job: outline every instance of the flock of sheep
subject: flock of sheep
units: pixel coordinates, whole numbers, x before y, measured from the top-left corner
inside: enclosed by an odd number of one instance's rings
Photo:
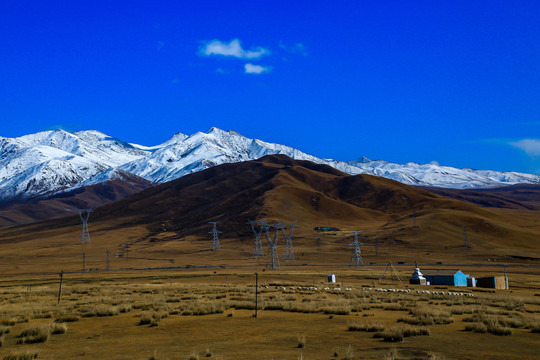
[[[410,293],[414,292],[417,294],[445,295],[454,296],[474,296],[474,294],[466,292],[466,293],[461,292],[443,291],[416,290],[406,289],[382,288],[363,288],[364,291],[390,292],[395,293]],[[288,290],[285,286],[275,286],[275,289],[280,290],[287,290],[292,291],[296,290],[307,291],[319,291],[318,287],[305,287],[299,286],[295,287],[291,286]],[[351,288],[345,288],[335,287],[333,288],[325,287],[320,290],[328,292],[334,292],[351,291]],[[261,284],[260,288],[264,288],[268,289],[270,286],[262,286]]]
[[[444,295],[457,296],[474,296],[474,294],[472,293],[454,292],[450,291],[444,292],[446,291],[439,291],[419,290],[415,290],[415,293],[420,294]],[[409,293],[414,292],[410,289],[398,289],[388,288],[390,289],[382,288],[365,288],[364,290],[368,291],[387,292]]]

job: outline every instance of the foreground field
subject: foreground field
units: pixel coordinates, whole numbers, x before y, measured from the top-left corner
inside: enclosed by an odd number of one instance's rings
[[[533,290],[522,288],[509,291],[494,291],[436,287],[413,288],[407,285],[383,284],[347,272],[339,276],[344,283],[330,286],[324,282],[323,273],[291,272],[267,272],[259,276],[258,318],[253,317],[255,308],[255,279],[253,273],[207,271],[153,274],[82,274],[66,276],[62,288],[61,300],[58,305],[58,278],[54,277],[2,283],[0,290],[0,330],[1,336],[0,359],[31,358],[36,355],[38,359],[262,359],[536,359],[540,342],[540,297]]]

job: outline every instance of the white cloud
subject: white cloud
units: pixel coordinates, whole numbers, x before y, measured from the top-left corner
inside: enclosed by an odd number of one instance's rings
[[[271,71],[272,68],[270,66],[266,66],[256,65],[248,63],[249,64],[245,64],[245,73],[250,74],[258,74],[265,73]]]
[[[229,43],[225,43],[218,40],[213,40],[205,43],[200,47],[199,52],[201,55],[206,56],[218,55],[225,56],[230,56],[243,59],[256,59],[261,57],[265,55],[269,55],[270,51],[267,49],[259,46],[248,50],[244,50],[239,39],[232,39]]]
[[[509,143],[510,145],[518,148],[524,151],[530,156],[540,156],[540,140],[536,139],[525,139]]]

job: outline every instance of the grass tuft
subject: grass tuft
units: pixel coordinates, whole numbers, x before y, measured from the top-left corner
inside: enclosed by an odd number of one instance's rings
[[[352,346],[352,345],[349,344],[344,350],[344,355],[343,360],[352,360],[354,356],[354,350]],[[337,355],[336,353],[335,355]]]
[[[384,327],[382,323],[378,322],[361,322],[355,321],[353,322],[349,322],[348,327],[348,331],[359,331],[372,332],[383,331]]]
[[[12,318],[7,318],[9,319],[0,319],[0,325],[5,326],[14,326],[17,322],[16,320]]]
[[[476,322],[468,324],[465,327],[465,331],[470,331],[478,333],[487,333],[487,328],[484,323],[479,322]]]
[[[54,323],[50,325],[50,334],[63,334],[67,332],[68,326],[64,323]]]
[[[25,351],[27,352],[23,352],[14,354],[7,355],[2,358],[2,360],[30,360],[34,359],[38,357],[38,353],[30,351],[31,352]]]
[[[49,339],[50,331],[50,326],[34,326],[32,327],[28,327],[21,331],[22,332],[18,335],[19,341],[18,339],[17,344],[28,344],[45,342]]]
[[[55,322],[61,323],[70,322],[75,322],[80,320],[80,318],[78,316],[74,315],[65,315],[67,316],[62,316],[55,319]]]

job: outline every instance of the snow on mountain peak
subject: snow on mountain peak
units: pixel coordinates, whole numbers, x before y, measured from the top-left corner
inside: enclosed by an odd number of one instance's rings
[[[506,173],[487,170],[459,169],[432,164],[418,164],[412,162],[402,165],[379,160],[374,161],[364,157],[349,162],[318,158],[288,146],[248,138],[232,130],[226,131],[213,127],[204,132],[198,132],[188,136],[182,133],[177,133],[164,143],[150,147],[128,143],[95,130],[78,131],[73,133],[62,130],[46,131],[14,138],[0,138],[0,200],[61,192],[75,187],[107,181],[114,178],[127,180],[132,174],[153,182],[164,182],[220,164],[251,160],[272,154],[284,154],[298,160],[306,160],[328,165],[350,174],[369,174],[393,179],[407,184],[453,188],[483,187],[521,183],[540,183],[540,176],[513,172]]]

